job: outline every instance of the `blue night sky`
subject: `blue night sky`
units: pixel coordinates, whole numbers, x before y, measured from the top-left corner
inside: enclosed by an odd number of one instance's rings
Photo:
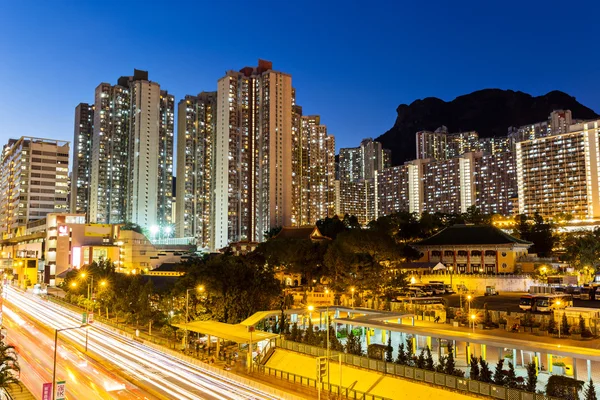
[[[256,64],[258,58],[272,60],[275,69],[290,73],[305,114],[321,114],[321,120],[336,137],[337,148],[357,146],[362,137],[378,137],[394,124],[397,105],[433,95],[448,101],[459,95],[490,87],[519,90],[537,95],[556,89],[567,92],[600,113],[600,59],[597,17],[600,13],[599,1],[580,2],[528,1],[355,1],[225,1],[50,1],[0,0],[0,144],[6,143],[7,138],[25,135],[72,140],[74,109],[79,102],[93,102],[94,89],[101,82],[116,83],[118,76],[131,74],[134,68],[148,70],[150,78],[175,95],[177,102],[185,95],[216,89],[216,81],[228,70]]]

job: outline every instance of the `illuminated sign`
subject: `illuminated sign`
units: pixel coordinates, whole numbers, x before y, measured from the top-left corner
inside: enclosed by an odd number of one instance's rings
[[[64,225],[59,225],[58,228],[58,236],[68,236],[69,234],[69,230],[68,226]]]

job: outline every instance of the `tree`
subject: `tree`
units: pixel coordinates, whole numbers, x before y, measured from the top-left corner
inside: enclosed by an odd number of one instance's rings
[[[551,335],[552,334],[556,331],[556,322],[552,313],[551,315],[548,324],[548,331]]]
[[[585,397],[583,398],[586,400],[597,400],[597,396],[595,390],[594,384],[592,379],[589,380],[591,381],[589,381],[584,394]]]
[[[445,373],[449,375],[454,375],[456,370],[455,365],[453,346],[451,342],[448,342],[447,347],[448,353],[446,357],[446,360],[444,372]]]
[[[15,384],[20,386],[19,378],[20,368],[16,351],[13,345],[7,345],[0,341],[0,390],[6,393],[9,386]]]
[[[338,338],[335,331],[334,327],[333,327],[330,322],[329,329],[329,333],[330,349],[333,351],[338,351],[343,352],[344,349],[342,344]]]
[[[584,381],[579,381],[565,376],[557,375],[551,375],[548,380],[546,386],[546,395],[562,399],[563,400],[579,400],[578,392],[582,389],[584,385]]]
[[[579,325],[580,333],[583,335],[587,330],[584,318],[583,317],[581,313],[579,316]]]
[[[432,371],[434,371],[435,370],[434,363],[431,351],[431,350],[428,345],[426,348],[425,370],[426,369]]]
[[[537,369],[535,363],[536,362],[531,362],[527,364],[526,368],[527,374],[527,378],[525,388],[526,391],[534,393],[536,392],[537,380]]]
[[[505,380],[505,386],[509,388],[515,388],[518,386],[517,383],[517,377],[515,371],[514,365],[510,361],[508,364],[509,368],[504,380]]]
[[[491,383],[493,382],[492,376],[492,373],[487,362],[482,358],[480,356],[479,360],[480,370],[479,377],[480,382]]]
[[[439,358],[439,361],[435,368],[435,371],[440,373],[444,373],[446,368],[446,363],[447,357],[445,356],[443,356]]]
[[[300,337],[301,335],[298,328],[297,322],[294,322],[291,329],[290,338],[291,341],[298,342],[300,341]]]
[[[403,343],[400,343],[398,346],[398,355],[396,360],[396,364],[403,365],[407,365],[407,360],[405,351],[405,347]]]
[[[363,355],[362,344],[359,336],[354,335],[354,332],[351,330],[348,335],[346,339],[346,353],[361,356]]]
[[[385,358],[386,362],[393,362],[393,348],[391,342],[391,335],[392,334],[388,335],[388,339],[386,349],[386,354]]]
[[[337,235],[345,231],[346,227],[343,221],[341,221],[337,215],[332,218],[327,217],[327,218],[317,221],[316,224],[321,234],[334,240],[336,239]]]
[[[424,369],[426,360],[425,359],[425,351],[423,347],[416,360],[416,364],[415,362],[417,368]]]
[[[263,235],[265,240],[268,240],[276,236],[282,229],[281,225],[276,227],[273,227],[263,233],[265,234]]]
[[[412,338],[408,337],[406,339],[406,351],[405,355],[406,359],[406,365],[413,365],[414,361],[414,351]]]
[[[561,326],[561,330],[564,336],[569,335],[570,325],[567,318],[566,313],[563,313],[562,317]]]
[[[314,329],[311,318],[309,318],[308,325],[303,338],[303,343],[305,343],[309,345],[315,345],[316,339]]]
[[[480,376],[479,362],[477,358],[473,355],[471,353],[470,362],[470,379],[475,380],[479,380]]]
[[[505,377],[503,369],[504,359],[500,359],[497,363],[493,377],[493,383],[499,386],[504,386],[505,381]]]

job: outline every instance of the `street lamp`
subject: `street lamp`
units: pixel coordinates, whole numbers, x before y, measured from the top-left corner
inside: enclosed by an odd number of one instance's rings
[[[471,318],[473,326],[473,334],[475,331],[475,326],[476,316],[475,314],[471,314]]]
[[[562,321],[560,319],[557,324],[558,326],[558,337],[560,340],[561,334],[560,332],[561,326]],[[555,302],[555,305],[560,307],[561,303],[560,299]]]
[[[186,319],[185,324],[186,322],[185,337],[185,342],[184,349],[187,350],[188,344],[188,332],[187,325],[189,321],[189,292],[193,290],[197,290],[198,292],[202,292],[205,290],[203,285],[199,285],[198,287],[189,289],[186,290]]]
[[[93,291],[94,275],[90,273],[91,280],[91,284],[88,283],[87,289],[87,293],[88,303],[93,297]],[[80,272],[79,277],[83,279],[87,282],[87,273],[85,272]],[[86,311],[88,311],[88,306],[86,303]]]
[[[470,314],[471,308],[471,304],[472,296],[470,295],[467,296],[468,304],[468,311]]]
[[[352,294],[352,308],[354,309],[355,302],[354,301],[354,296],[355,288],[353,287],[352,286],[350,290]]]
[[[56,380],[56,369],[57,353],[58,333],[64,331],[85,328],[89,325],[84,324],[76,327],[71,327],[65,328],[55,329],[54,348],[53,368],[52,389],[52,400],[55,400],[56,392],[56,386],[55,388]],[[87,349],[87,338],[86,340],[86,351]]]
[[[451,283],[450,284],[452,290],[453,284],[452,282],[453,278],[453,271],[454,267],[452,265],[448,267],[448,268],[450,272]]]

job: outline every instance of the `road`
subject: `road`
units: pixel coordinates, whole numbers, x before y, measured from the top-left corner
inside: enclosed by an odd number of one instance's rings
[[[58,347],[57,376],[68,381],[69,398],[82,399],[156,399],[152,395],[131,384],[100,364],[89,359],[72,346],[63,341]],[[47,329],[40,328],[39,324],[34,322],[13,307],[5,304],[3,308],[3,320],[4,326],[7,330],[7,343],[14,345],[19,353],[19,360],[21,371],[20,379],[29,390],[37,396],[40,397],[43,383],[52,381],[53,355],[54,339]]]
[[[502,293],[497,296],[476,296],[472,301],[472,307],[478,309],[483,308],[486,302],[489,310],[507,311],[514,312],[520,312],[519,303],[520,297],[527,293]],[[574,299],[574,306],[577,307],[600,308],[600,301],[589,301]],[[449,307],[459,307],[460,304],[459,295],[449,295],[444,297],[446,300]]]
[[[190,400],[201,399],[213,400],[246,399],[277,399],[278,397],[263,392],[251,386],[229,379],[211,371],[150,348],[99,324],[89,327],[88,349],[96,356],[108,361],[121,376],[127,376],[152,393],[166,399]],[[12,303],[21,311],[52,328],[75,327],[81,325],[81,315],[58,305],[41,299],[36,296],[7,287],[8,299],[4,302],[10,307]],[[61,332],[59,337],[68,339],[82,346],[85,342],[85,334],[82,329]],[[87,399],[87,397],[80,397],[70,392],[70,385],[66,383],[70,398],[79,399]],[[66,378],[68,383],[70,376],[63,375],[56,378]],[[59,359],[60,364],[71,364]]]

